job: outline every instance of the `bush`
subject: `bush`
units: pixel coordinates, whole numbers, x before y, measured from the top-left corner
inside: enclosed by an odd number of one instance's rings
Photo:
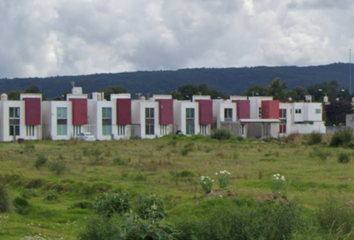
[[[112,217],[115,213],[117,214],[121,214],[121,215],[129,211],[131,207],[130,197],[128,192],[123,191],[120,191],[116,192],[112,192],[103,194],[97,197],[92,204],[92,208],[94,212],[107,217]]]
[[[330,144],[331,147],[336,147],[340,146],[349,147],[353,145],[353,129],[349,128],[345,128],[345,129],[335,132],[332,137]]]
[[[225,140],[231,139],[232,135],[231,135],[230,131],[226,130],[228,129],[223,128],[219,128],[219,129],[214,130],[211,135],[211,137],[212,139]]]
[[[20,197],[16,197],[13,201],[13,204],[15,208],[16,212],[22,215],[24,215],[28,214],[31,210],[31,208],[28,202],[25,198]]]
[[[120,157],[116,157],[118,158],[113,159],[113,164],[116,165],[122,166],[123,165],[127,165],[129,161],[130,160],[124,160],[124,159]]]
[[[35,149],[35,145],[33,141],[24,141],[24,151],[27,152],[33,152]]]
[[[58,200],[59,196],[59,193],[55,190],[50,190],[46,192],[45,196],[45,200],[51,201],[56,200]]]
[[[31,197],[37,197],[38,195],[38,191],[36,189],[28,188],[23,188],[20,193],[20,196],[27,199]]]
[[[150,218],[154,219],[159,218],[164,218],[165,216],[163,200],[155,195],[151,195],[149,196],[139,196],[136,203],[137,207],[137,212],[142,219],[150,219]]]
[[[348,206],[339,203],[335,197],[328,197],[324,203],[320,205],[317,211],[317,219],[319,223],[320,229],[327,237],[329,234],[338,236],[338,235],[351,233],[354,228],[354,216],[352,210]],[[339,237],[335,239],[340,239]]]
[[[193,144],[186,144],[181,151],[181,155],[183,156],[187,156],[189,152],[193,151]]]
[[[338,157],[338,161],[339,163],[343,163],[348,164],[350,161],[350,154],[345,152],[340,152],[342,153],[339,153]]]
[[[50,162],[48,165],[48,169],[53,172],[55,172],[56,175],[61,175],[66,170],[66,166],[65,162],[61,161],[57,160],[59,161]]]
[[[332,154],[332,152],[328,149],[323,149],[318,147],[314,147],[313,150],[314,151],[310,153],[310,157],[318,157],[321,161],[325,162],[329,156],[330,157]]]
[[[7,191],[4,185],[0,182],[0,213],[2,213],[9,212],[10,208],[8,196]]]
[[[318,144],[322,142],[322,134],[317,132],[313,132],[308,136],[308,140],[307,141],[309,145],[311,145]]]
[[[36,160],[34,165],[37,170],[38,168],[38,170],[43,166],[44,166],[47,161],[47,159],[44,155],[40,154],[42,155],[38,155],[37,160]]]

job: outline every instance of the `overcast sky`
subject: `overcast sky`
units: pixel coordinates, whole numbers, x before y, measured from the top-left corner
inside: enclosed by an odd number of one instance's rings
[[[172,70],[184,68],[215,67],[271,66],[296,65],[300,66],[328,64],[335,62],[349,62],[349,48],[354,52],[354,0],[348,0],[0,0],[0,78],[29,77],[41,77],[61,75],[73,75],[144,70]]]

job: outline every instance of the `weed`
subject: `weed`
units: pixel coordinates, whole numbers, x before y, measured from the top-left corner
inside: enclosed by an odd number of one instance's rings
[[[116,165],[122,166],[123,165],[127,165],[128,163],[129,161],[130,163],[130,159],[128,160],[126,160],[120,157],[117,157],[113,159],[113,164]]]
[[[201,176],[200,181],[200,183],[204,192],[207,194],[211,192],[212,191],[212,187],[214,182],[215,181],[208,176]]]
[[[38,191],[36,189],[28,188],[23,188],[20,193],[20,196],[24,198],[28,199],[32,197],[37,197],[38,195]]]
[[[140,195],[137,199],[136,204],[136,206],[137,212],[142,219],[148,219],[153,218],[151,219],[164,218],[165,216],[164,205],[162,199],[155,195],[145,196]]]
[[[226,140],[231,139],[232,135],[231,135],[230,131],[226,130],[228,129],[223,128],[219,128],[215,130],[214,130],[211,135],[212,140],[213,139],[222,140]]]
[[[31,153],[29,152],[34,152],[35,148],[35,143],[32,141],[24,141],[24,152]]]
[[[48,159],[42,154],[40,154],[39,156],[38,154],[37,160],[36,160],[34,165],[37,170],[38,168],[38,170],[43,166],[44,166]]]
[[[354,140],[353,133],[353,129],[351,128],[345,128],[345,129],[335,132],[332,137],[330,144],[331,147],[339,147],[337,146],[351,147],[353,144],[353,138]]]
[[[224,171],[220,171],[214,174],[218,177],[219,185],[219,187],[223,189],[227,187],[229,185],[230,179],[230,172],[229,172],[225,170]]]
[[[350,154],[346,152],[343,152],[339,153],[338,157],[338,161],[339,163],[343,163],[348,164],[350,162],[350,158],[351,158]]]
[[[10,208],[9,201],[8,197],[7,190],[5,187],[5,185],[0,182],[0,213],[2,213],[9,212]]]
[[[59,196],[59,193],[55,190],[50,190],[45,193],[45,198],[43,199],[50,201],[58,200]]]
[[[13,205],[15,208],[16,212],[22,215],[26,215],[31,212],[32,209],[28,202],[25,198],[20,197],[16,197],[13,201]]]
[[[53,172],[55,172],[56,175],[60,175],[63,174],[66,169],[66,167],[67,167],[65,162],[61,161],[53,161],[55,162],[50,162],[48,165],[48,169]]]
[[[312,132],[308,137],[307,141],[309,145],[312,145],[321,143],[322,139],[322,134],[318,132]]]
[[[92,204],[92,208],[94,212],[107,217],[112,217],[114,213],[115,214],[121,214],[121,215],[129,211],[131,207],[131,205],[130,196],[128,192],[122,191],[116,191],[118,192],[114,192],[106,193],[102,194],[95,199]]]
[[[321,161],[325,162],[329,156],[330,157],[332,154],[332,153],[329,149],[325,149],[318,147],[314,147],[313,150],[314,151],[310,153],[310,157],[318,157]]]

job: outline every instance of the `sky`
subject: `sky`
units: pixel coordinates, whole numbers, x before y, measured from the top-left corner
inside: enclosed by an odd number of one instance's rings
[[[173,70],[185,68],[212,68],[297,65],[301,66],[329,64],[335,62],[349,62],[349,48],[354,53],[354,1],[348,0],[162,0],[0,0],[0,78],[31,77],[44,77],[62,75],[78,75],[98,73],[110,73],[146,70]]]

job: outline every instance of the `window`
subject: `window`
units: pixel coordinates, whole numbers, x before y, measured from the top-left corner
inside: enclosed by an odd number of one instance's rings
[[[26,125],[26,136],[34,136],[34,132],[35,126],[33,125]]]
[[[317,114],[321,114],[321,109],[315,109],[315,113]]]
[[[232,121],[232,109],[230,108],[225,108],[224,111],[224,117],[225,121]]]
[[[57,134],[58,136],[62,136],[67,135],[67,108],[65,107],[57,107],[56,111],[57,121]]]
[[[301,114],[301,109],[295,109],[295,114]]]
[[[19,136],[20,134],[20,126],[19,128],[20,122],[20,108],[18,107],[10,107],[9,110],[9,135],[12,136]]]
[[[195,133],[194,128],[194,117],[195,109],[193,108],[186,108],[186,134],[193,134]]]
[[[20,116],[20,108],[18,107],[10,107],[9,110],[9,118],[19,118]]]
[[[145,134],[148,135],[154,135],[154,108],[145,108]]]
[[[103,107],[102,110],[102,135],[106,136],[107,135],[111,135],[112,133],[112,109],[108,107]]]
[[[279,127],[279,133],[286,133],[286,124],[280,124]]]
[[[287,118],[286,109],[279,109],[279,118],[283,118],[286,119]]]
[[[258,113],[259,118],[262,118],[262,108],[260,106],[259,109],[258,108],[259,111],[259,115]]]
[[[118,133],[116,133],[120,136],[125,136],[125,125],[117,125],[118,129]]]

